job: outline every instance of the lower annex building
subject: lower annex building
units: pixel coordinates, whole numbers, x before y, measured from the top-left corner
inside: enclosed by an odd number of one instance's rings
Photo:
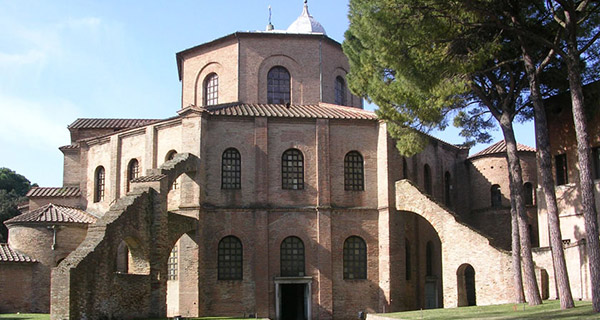
[[[29,211],[6,222],[10,242],[0,245],[0,312],[26,311],[51,312],[53,319],[89,319],[161,316],[254,316],[278,319],[353,319],[360,311],[379,312],[511,302],[513,295],[510,256],[510,202],[507,197],[508,177],[503,141],[469,158],[467,149],[429,137],[429,144],[422,152],[408,159],[399,155],[383,123],[371,112],[363,110],[361,99],[351,94],[345,84],[349,66],[339,44],[325,35],[325,29],[309,14],[306,3],[301,16],[286,30],[238,32],[177,53],[177,65],[182,86],[182,107],[172,119],[78,119],[70,125],[71,143],[60,148],[64,155],[63,187],[31,189]],[[539,234],[535,189],[537,182],[534,149],[520,145],[531,233]],[[580,237],[566,249],[573,261],[569,268],[576,298],[589,299],[589,285],[584,278]],[[555,297],[549,251],[542,248],[535,254],[539,278],[546,297]],[[535,238],[534,245],[548,240]]]

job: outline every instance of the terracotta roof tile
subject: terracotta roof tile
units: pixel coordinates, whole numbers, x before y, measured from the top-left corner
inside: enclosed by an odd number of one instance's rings
[[[163,174],[159,174],[161,175],[144,176],[132,179],[131,182],[146,182],[159,181],[165,177],[167,176]]]
[[[41,222],[64,223],[71,223],[90,224],[96,222],[97,218],[94,216],[80,209],[50,203],[39,208],[15,217],[6,221],[5,224],[29,222]]]
[[[284,104],[253,104],[237,103],[235,104],[228,104],[209,107],[206,109],[211,115],[222,116],[248,116],[298,118],[313,118],[336,119],[350,119],[373,120],[377,120],[376,113],[353,107],[340,106],[332,104],[322,103],[310,105],[292,105],[288,106]]]
[[[137,127],[149,124],[160,120],[155,119],[121,119],[99,118],[79,118],[67,127],[70,129],[121,129]]]
[[[76,187],[35,187],[30,189],[26,196],[29,197],[77,197],[81,196],[80,188]]]
[[[506,153],[506,149],[507,151],[505,140],[502,140],[498,142],[475,154],[469,157],[470,158],[480,157],[482,156],[489,155],[493,154]],[[523,152],[536,152],[536,149],[519,143],[517,143],[517,150]]]
[[[37,262],[36,260],[29,257],[25,255],[19,253],[10,248],[7,243],[0,243],[0,262]]]
[[[59,150],[75,150],[80,148],[80,146],[78,145],[67,145],[59,147]]]

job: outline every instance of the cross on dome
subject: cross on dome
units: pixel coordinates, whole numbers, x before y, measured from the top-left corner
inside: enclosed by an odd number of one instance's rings
[[[307,0],[304,0],[304,5],[303,10],[300,16],[288,27],[287,32],[290,33],[313,34],[326,34],[325,30],[321,24],[309,14]]]

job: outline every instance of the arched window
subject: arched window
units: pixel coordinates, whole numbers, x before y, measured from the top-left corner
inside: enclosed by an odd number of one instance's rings
[[[351,151],[346,154],[344,161],[344,182],[345,190],[361,191],[364,190],[364,164],[362,155],[356,151]]]
[[[214,105],[218,104],[218,75],[215,73],[211,73],[205,78],[204,83],[204,105],[207,106]]]
[[[423,172],[424,178],[424,187],[427,194],[431,195],[432,193],[432,181],[431,172],[430,168],[428,164],[426,164],[425,163]]]
[[[173,160],[175,156],[177,153],[178,152],[174,150],[170,150],[167,154],[165,158],[165,161]],[[180,179],[176,178],[171,187],[171,190],[175,190],[178,189],[178,180]]]
[[[499,185],[496,184],[491,187],[491,206],[494,207],[500,207],[502,203],[502,196],[501,189]]]
[[[432,276],[433,274],[433,252],[434,248],[433,247],[433,243],[429,240],[426,245],[426,275],[428,276]]]
[[[357,236],[351,236],[345,240],[343,248],[343,275],[344,279],[367,279],[367,250],[365,241],[361,238]]]
[[[533,189],[533,185],[529,182],[526,182],[523,187],[524,191],[524,197],[525,205],[533,205],[534,203]]]
[[[218,280],[241,280],[243,277],[243,250],[241,241],[237,237],[231,236],[222,238],[218,245]]]
[[[335,104],[340,105],[346,105],[346,88],[344,79],[340,76],[337,76],[335,80]]]
[[[451,176],[450,172],[446,171],[445,173],[444,180],[444,196],[445,204],[447,207],[451,207],[451,197],[452,183]]]
[[[303,156],[301,152],[297,149],[288,149],[283,153],[282,158],[282,188],[285,189],[299,190],[303,189],[304,183],[304,177]]]
[[[223,189],[241,189],[241,156],[238,150],[234,148],[229,148],[224,151],[222,156],[221,187]]]
[[[268,103],[279,104],[285,104],[290,103],[290,75],[287,69],[281,66],[277,66],[272,68],[271,68],[267,75],[268,79],[267,88],[267,99]]]
[[[127,180],[127,191],[130,191],[131,183],[131,181],[139,176],[139,163],[137,159],[131,159],[128,165]]]
[[[95,176],[94,187],[95,187],[94,192],[94,202],[99,202],[104,200],[105,194],[105,172],[104,167],[100,166],[96,168],[94,178]]]
[[[305,275],[305,268],[304,245],[301,239],[297,237],[291,236],[284,239],[281,244],[280,251],[280,258],[281,276],[292,276],[292,277]]]
[[[410,281],[411,277],[411,251],[409,239],[405,238],[405,279]]]

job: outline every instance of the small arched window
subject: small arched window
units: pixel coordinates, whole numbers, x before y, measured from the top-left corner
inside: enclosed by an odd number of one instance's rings
[[[346,105],[346,87],[344,79],[340,76],[337,76],[335,80],[335,104],[340,105]]]
[[[524,197],[525,205],[533,205],[534,203],[533,189],[533,185],[529,182],[526,182],[523,187],[524,191]]]
[[[357,236],[351,236],[345,240],[343,248],[343,275],[344,279],[367,279],[367,250],[365,241],[361,238]]]
[[[450,172],[446,171],[445,173],[444,180],[444,196],[445,204],[447,207],[451,207],[452,202],[451,201],[452,181]]]
[[[277,66],[270,69],[267,76],[267,102],[274,104],[285,104],[290,103],[290,74],[287,69],[281,66]]]
[[[426,245],[426,276],[433,276],[433,252],[434,250],[432,241],[428,241]]]
[[[432,180],[430,167],[427,163],[426,165],[425,163],[423,172],[424,178],[424,187],[427,194],[431,195],[432,193]]]
[[[131,187],[131,181],[139,176],[139,163],[137,159],[131,159],[128,165],[127,180],[127,191],[130,191]]]
[[[178,151],[175,150],[170,150],[167,154],[165,158],[166,161],[173,160]],[[178,182],[179,178],[176,178],[171,187],[171,190],[175,190],[178,189]]]
[[[104,200],[105,194],[105,169],[101,166],[100,166],[96,168],[94,178],[95,176],[94,187],[94,202],[99,202]]]
[[[351,151],[346,154],[344,161],[344,182],[345,190],[360,191],[364,191],[364,164],[362,155],[356,151]]]
[[[300,150],[296,149],[288,149],[283,153],[282,158],[282,189],[302,190],[304,186],[304,177],[303,156]]]
[[[280,251],[280,258],[281,276],[293,276],[291,277],[304,276],[305,274],[305,266],[304,245],[301,239],[297,237],[291,236],[284,239],[281,244]]]
[[[491,192],[490,190],[491,196],[491,206],[494,207],[500,207],[502,204],[502,195],[500,186],[497,184],[496,184],[491,187]]]
[[[205,78],[204,83],[204,105],[209,106],[218,104],[218,75],[215,73],[211,73]]]
[[[234,148],[228,148],[223,152],[222,159],[222,169],[221,182],[222,180],[221,189],[241,189],[241,156],[238,150]]]
[[[243,277],[243,250],[241,241],[236,237],[230,236],[222,238],[218,245],[218,280],[241,280]]]

